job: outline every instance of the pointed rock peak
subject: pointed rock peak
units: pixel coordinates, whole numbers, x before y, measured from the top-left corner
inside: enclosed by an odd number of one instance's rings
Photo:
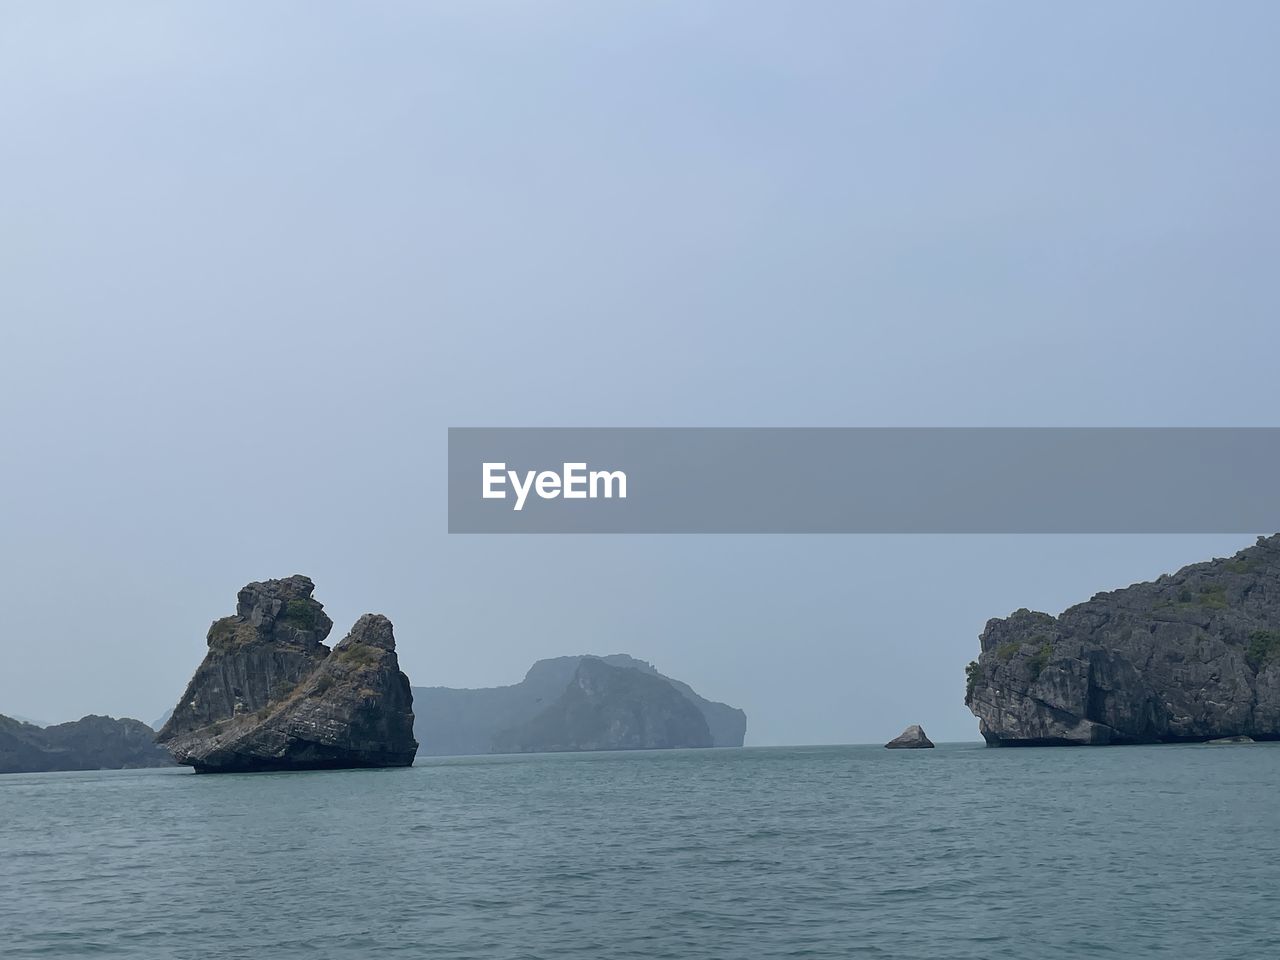
[[[908,749],[933,748],[934,744],[928,738],[920,725],[914,724],[909,726],[897,737],[886,744],[886,748],[895,749]]]
[[[384,614],[363,614],[353,626],[347,636],[334,649],[342,649],[355,645],[364,645],[374,647],[391,652],[395,652],[395,642],[392,622]]]

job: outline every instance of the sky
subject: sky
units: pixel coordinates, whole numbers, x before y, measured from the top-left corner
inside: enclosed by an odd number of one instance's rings
[[[445,457],[448,426],[1276,426],[1276,378],[1280,66],[1273,54],[1280,9],[1270,2],[1078,4],[764,3],[6,3],[0,4],[0,540],[0,712],[56,722],[95,712],[153,720],[174,703],[203,654],[209,621],[232,612],[237,589],[248,581],[306,572],[342,636],[361,612],[384,612],[395,622],[402,665],[416,685],[478,686],[516,682],[537,657],[625,651],[749,713],[748,744],[877,742],[918,721],[935,741],[978,739],[963,701],[964,672],[985,621],[1024,606],[1056,613],[1088,596],[1248,546],[1252,536],[607,536],[465,537],[446,534]]]

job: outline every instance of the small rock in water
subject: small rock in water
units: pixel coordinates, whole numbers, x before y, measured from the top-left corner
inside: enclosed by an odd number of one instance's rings
[[[1231,737],[1217,738],[1206,742],[1212,745],[1250,744],[1257,742],[1248,736],[1233,736]]]
[[[930,741],[920,725],[916,724],[908,727],[897,737],[885,744],[886,749],[912,749],[933,748],[934,744]]]

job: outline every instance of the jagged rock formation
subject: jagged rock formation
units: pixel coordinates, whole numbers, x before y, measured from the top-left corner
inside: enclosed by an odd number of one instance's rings
[[[154,731],[142,722],[132,719],[116,719],[105,716],[89,715],[78,721],[42,727],[0,715],[0,773],[139,768],[169,766],[172,762],[166,751],[156,745]]]
[[[934,748],[934,744],[928,738],[920,725],[910,725],[898,736],[884,745],[887,749],[911,749]]]
[[[528,723],[558,699],[566,691],[585,655],[578,655],[539,660],[531,667],[521,683],[502,687],[475,689],[461,689],[440,687],[414,688],[417,738],[422,742],[421,753],[429,755],[467,755],[491,753],[495,750],[494,738]],[[661,674],[650,664],[623,653],[595,658],[611,666],[633,669],[665,681],[699,709],[708,725],[714,746],[742,746],[746,727],[746,715],[742,710],[702,698],[686,684]]]
[[[381,615],[365,614],[332,651],[323,643],[333,624],[312,595],[314,585],[308,577],[298,576],[249,584],[239,592],[236,615],[214,621],[208,633],[208,652],[157,738],[180,764],[193,766],[198,772],[231,772],[399,766],[411,765],[418,745],[413,737],[412,695],[407,676],[400,672],[391,622]]]
[[[1248,736],[1256,740],[1280,740],[1280,536],[1276,534],[1229,558],[1195,564],[1151,582],[1097,595],[1055,617],[1022,609],[1007,618],[990,620],[980,638],[981,656],[969,666],[965,703],[978,718],[980,730],[989,745],[1062,745],[1196,741]]]
[[[713,740],[706,720],[697,706],[663,678],[629,667],[614,666],[597,657],[582,657],[569,684],[559,698],[526,723],[493,737],[493,750],[500,753],[651,749],[713,746]]]

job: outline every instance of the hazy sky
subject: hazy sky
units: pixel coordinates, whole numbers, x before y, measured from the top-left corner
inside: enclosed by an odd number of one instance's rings
[[[175,701],[203,653],[205,631],[247,580],[307,572],[342,635],[361,611],[382,611],[395,622],[403,665],[416,685],[514,683],[538,656],[626,651],[748,712],[751,743],[875,741],[920,721],[934,739],[976,739],[976,723],[963,706],[964,670],[985,620],[1024,605],[1053,612],[1093,594],[1248,545],[1251,537],[449,537],[445,532],[445,444],[448,425],[1277,425],[1277,313],[1280,7],[1272,3],[377,3],[0,3],[0,610],[0,712],[57,721],[96,711],[151,720]]]

